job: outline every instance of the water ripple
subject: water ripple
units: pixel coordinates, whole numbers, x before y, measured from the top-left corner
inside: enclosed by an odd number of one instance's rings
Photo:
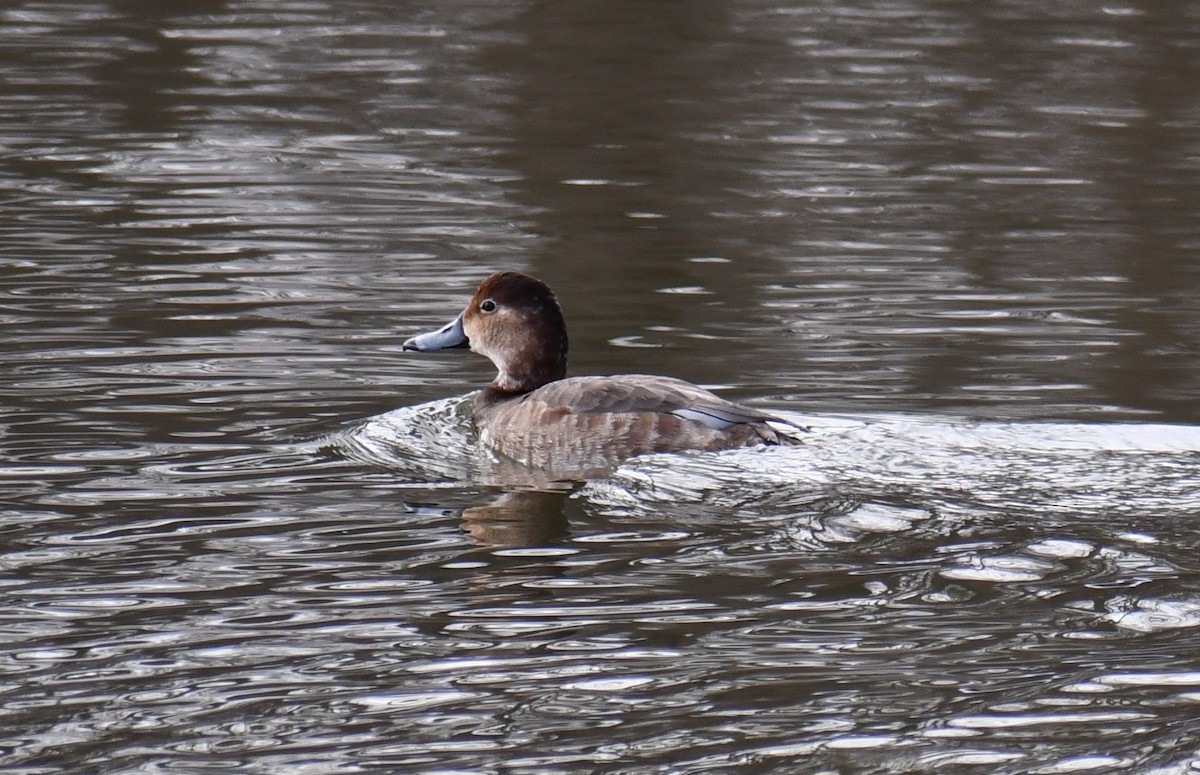
[[[1182,772],[1197,769],[1197,460],[1196,191],[1195,8],[1023,3],[711,4],[225,3],[23,2],[1,9],[0,200],[4,201],[0,370],[0,754],[6,772],[618,772],[627,775],[778,772]],[[403,355],[398,342],[458,309],[482,273],[521,266],[552,279],[571,320],[574,365],[582,374],[650,370],[704,382],[738,400],[806,412],[811,431],[800,447],[639,458],[600,478],[566,483],[504,463],[477,446],[461,391],[489,377],[478,360]]]

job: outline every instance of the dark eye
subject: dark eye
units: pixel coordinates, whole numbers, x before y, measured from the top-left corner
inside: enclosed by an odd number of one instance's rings
[[[480,303],[480,309],[484,312],[489,313],[495,311],[497,307],[496,303],[492,299],[487,299]]]

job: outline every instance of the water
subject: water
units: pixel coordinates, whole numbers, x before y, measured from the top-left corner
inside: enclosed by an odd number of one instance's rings
[[[1200,766],[1197,543],[1200,538],[1198,167],[1200,15],[1188,4],[877,4],[336,2],[114,1],[15,3],[0,11],[0,328],[0,762],[6,772],[809,772],[1186,772]],[[482,455],[464,422],[467,393],[490,378],[489,365],[468,353],[402,354],[403,338],[446,322],[485,273],[504,266],[532,271],[555,286],[567,312],[575,373],[653,372],[686,378],[811,426],[803,447],[636,459],[605,478],[565,486]]]

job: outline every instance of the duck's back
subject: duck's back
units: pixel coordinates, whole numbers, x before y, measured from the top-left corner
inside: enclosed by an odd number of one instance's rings
[[[505,455],[531,466],[559,469],[589,469],[609,467],[638,454],[692,450],[720,450],[751,445],[788,443],[790,439],[767,424],[776,417],[724,400],[692,384],[672,378],[644,375],[623,375],[619,377],[575,377],[554,381],[528,393],[513,395],[486,388],[477,399],[472,415],[484,442]]]

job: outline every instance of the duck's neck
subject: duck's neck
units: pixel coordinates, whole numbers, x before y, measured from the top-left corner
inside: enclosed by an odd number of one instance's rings
[[[493,390],[511,394],[521,394],[529,392],[551,382],[563,379],[566,375],[566,359],[544,357],[539,359],[517,359],[515,363],[498,364],[499,372],[490,386]]]

